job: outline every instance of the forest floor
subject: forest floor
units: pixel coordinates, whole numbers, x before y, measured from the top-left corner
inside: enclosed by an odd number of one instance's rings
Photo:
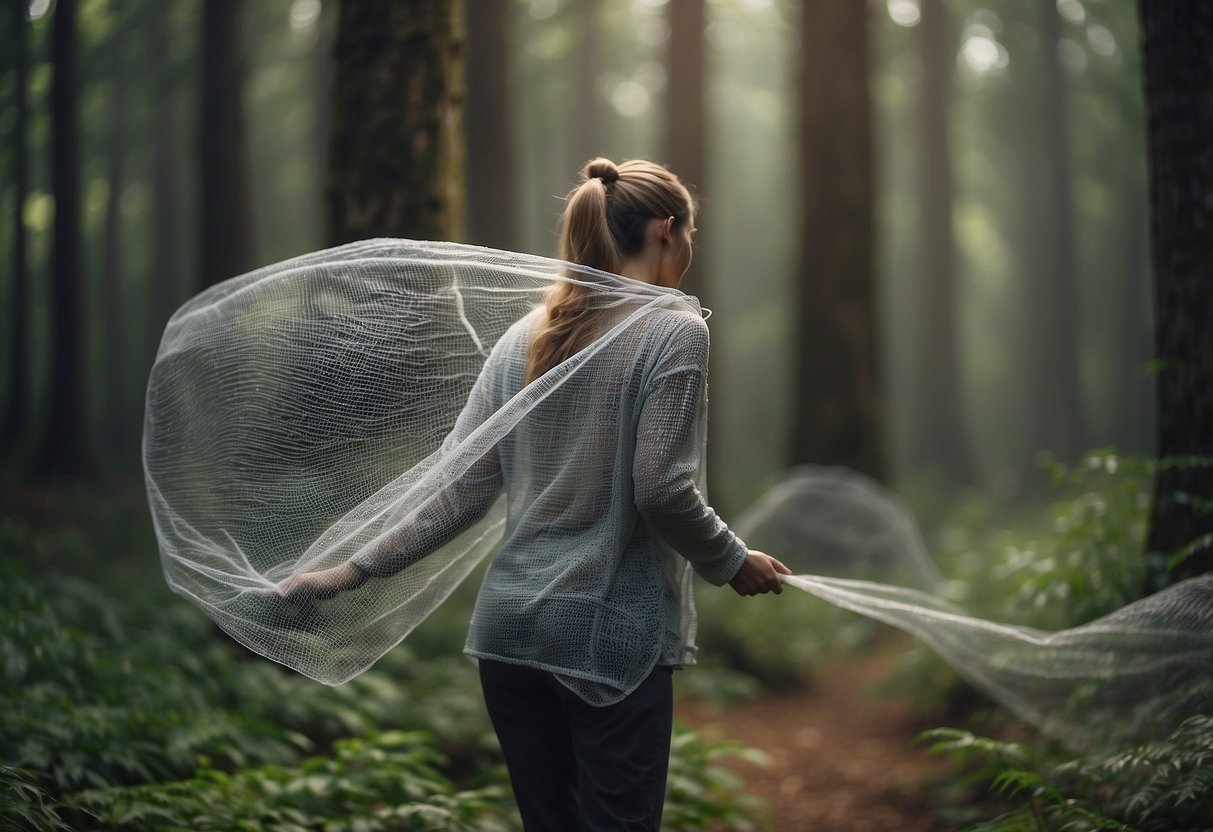
[[[763,752],[768,762],[760,766],[740,758],[722,760],[745,779],[745,793],[763,801],[755,816],[762,830],[780,832],[949,832],[957,827],[939,816],[933,784],[944,776],[945,762],[913,742],[921,731],[937,725],[892,696],[877,695],[873,690],[894,673],[899,647],[887,643],[870,652],[834,661],[815,669],[811,683],[721,708],[693,698],[676,702],[676,720],[713,738],[734,740]],[[88,530],[89,543],[102,551],[145,550],[154,545],[144,520],[134,529],[130,520],[144,512],[142,491],[134,487],[112,489],[103,500],[87,487],[15,488],[0,486],[0,518],[17,517],[34,528],[75,527]],[[110,563],[124,571],[146,570],[149,561]],[[79,569],[83,564],[47,562],[43,552],[42,569]]]
[[[895,655],[883,651],[842,661],[816,673],[813,685],[719,708],[700,701],[680,701],[675,708],[677,720],[714,738],[736,740],[764,752],[769,762],[762,767],[741,759],[727,763],[746,779],[746,793],[762,798],[770,831],[783,832],[944,832],[955,827],[938,817],[928,784],[943,775],[944,761],[928,755],[924,747],[912,744],[917,734],[932,726],[892,697],[873,694],[873,688],[892,674]]]

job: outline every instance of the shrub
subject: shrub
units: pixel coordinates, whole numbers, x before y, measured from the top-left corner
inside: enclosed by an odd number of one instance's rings
[[[1141,832],[1207,832],[1213,813],[1213,716],[1192,716],[1164,740],[1115,751],[1099,750],[1071,757],[1044,744],[1020,744],[976,736],[961,729],[936,729],[923,736],[935,741],[931,751],[951,753],[957,762],[971,766],[970,780],[989,782],[999,795],[1014,805],[1008,812],[967,827],[967,832],[1086,832],[1090,830],[1117,830]]]
[[[420,643],[427,659],[402,644],[372,669],[338,688],[326,687],[252,655],[223,636],[201,613],[167,593],[159,581],[114,581],[121,592],[103,590],[98,582],[56,573],[33,575],[18,564],[49,552],[59,564],[69,548],[83,563],[98,563],[86,536],[70,531],[36,532],[0,519],[0,699],[0,830],[126,829],[269,830],[473,830],[488,832],[519,827],[504,768],[479,692],[474,666],[459,654],[467,613],[449,608]],[[747,829],[740,779],[714,764],[717,757],[740,749],[680,732],[674,747],[667,811],[678,829]]]

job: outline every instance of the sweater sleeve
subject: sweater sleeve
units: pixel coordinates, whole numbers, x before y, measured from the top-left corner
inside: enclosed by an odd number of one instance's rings
[[[494,445],[462,474],[433,493],[407,521],[381,536],[350,560],[368,575],[379,577],[391,576],[415,563],[453,539],[487,514],[500,492],[502,481],[497,445]],[[491,366],[486,364],[475,384],[452,430],[443,441],[442,450],[447,453],[460,444],[494,412],[489,390]]]
[[[635,506],[648,526],[666,543],[685,557],[699,574],[714,585],[724,585],[738,572],[749,550],[708,505],[698,485],[706,430],[706,387],[708,340],[706,324],[699,318],[685,317],[676,327],[649,380],[639,416],[633,472]]]

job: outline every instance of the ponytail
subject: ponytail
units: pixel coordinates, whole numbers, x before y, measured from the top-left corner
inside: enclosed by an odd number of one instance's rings
[[[580,171],[581,183],[568,194],[562,220],[560,256],[566,262],[618,274],[626,258],[643,250],[646,226],[652,218],[674,217],[676,227],[691,220],[695,206],[688,192],[675,175],[663,167],[643,160],[630,160],[618,165],[602,157],[587,162]],[[591,308],[591,289],[575,282],[562,282],[549,293],[546,303],[546,320],[533,329],[529,343],[524,383],[529,383],[582,349],[593,339],[602,310]]]

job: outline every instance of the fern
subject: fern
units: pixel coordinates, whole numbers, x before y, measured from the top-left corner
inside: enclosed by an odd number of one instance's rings
[[[932,752],[960,754],[962,762],[976,766],[991,790],[1016,805],[1013,810],[967,828],[969,832],[1014,832],[1020,830],[1086,832],[1093,830],[1113,830],[1117,832],[1206,832],[1213,827],[1213,716],[1196,716],[1185,721],[1166,739],[1115,752],[1091,752],[1085,755],[1067,758],[1018,744],[977,736],[961,729],[938,729],[926,733],[923,738],[937,740],[931,747]]]

